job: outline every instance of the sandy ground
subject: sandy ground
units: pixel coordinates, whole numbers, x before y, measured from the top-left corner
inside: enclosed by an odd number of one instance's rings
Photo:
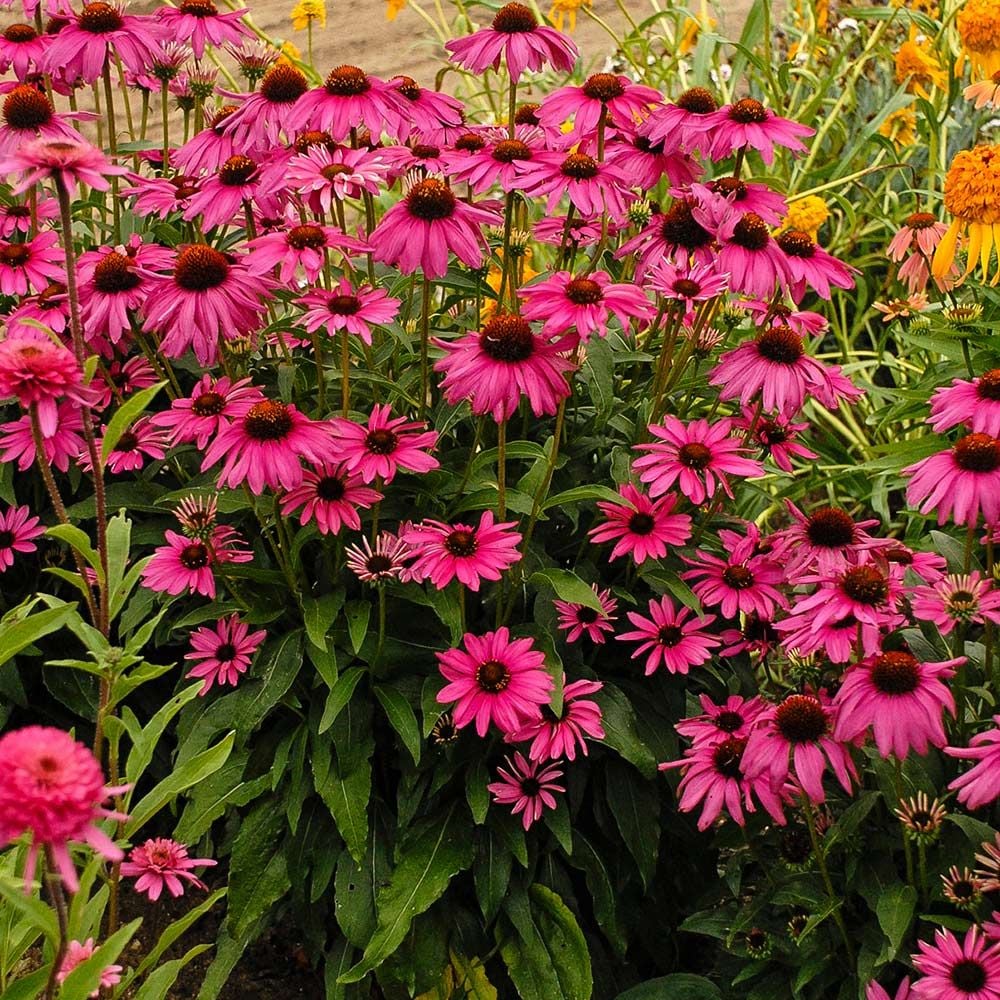
[[[327,0],[328,19],[325,29],[314,29],[314,54],[316,67],[322,72],[342,63],[354,64],[377,76],[386,77],[402,73],[412,76],[424,85],[433,85],[433,75],[440,67],[444,52],[426,21],[412,8],[406,7],[393,22],[386,21],[386,0]],[[306,31],[292,31],[289,13],[295,0],[245,0],[257,25],[274,38],[290,40],[306,52]],[[580,47],[585,68],[600,69],[606,57],[614,51],[614,42],[601,26],[581,12],[574,37]],[[614,0],[594,0],[593,11],[619,32],[626,20]],[[732,0],[717,16],[730,31],[737,32],[750,0]],[[647,0],[624,0],[631,15],[639,22],[654,11]],[[481,26],[489,22],[485,9],[479,7]],[[433,14],[433,0],[426,0],[424,6]],[[453,8],[446,0],[441,4],[449,13]],[[541,8],[545,12],[549,0],[539,0]],[[684,7],[696,7],[695,3],[683,3]]]

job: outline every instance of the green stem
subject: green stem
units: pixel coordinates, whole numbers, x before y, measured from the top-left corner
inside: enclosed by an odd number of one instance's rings
[[[345,329],[341,331],[341,363],[342,385],[342,415],[345,419],[348,417],[350,406],[350,385],[349,381],[350,371],[350,345],[348,331]]]
[[[114,90],[111,73],[110,59],[106,59],[103,71],[103,79],[109,135],[109,147],[111,158],[116,161],[118,152],[117,141],[117,129],[114,100],[113,94]],[[118,192],[119,187],[117,174],[110,177],[113,218],[113,243],[117,246],[121,241],[121,207]]]
[[[506,452],[507,420],[502,420],[498,426],[498,446],[497,469],[498,497],[498,518],[501,522],[505,521],[507,508],[506,499]]]
[[[421,383],[419,414],[421,421],[425,418],[428,404],[429,384],[429,330],[431,289],[430,280],[424,273],[422,288],[422,300],[420,326],[420,361]]]

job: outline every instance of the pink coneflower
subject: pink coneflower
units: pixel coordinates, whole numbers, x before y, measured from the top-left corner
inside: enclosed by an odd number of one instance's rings
[[[725,657],[736,656],[744,652],[756,655],[762,659],[768,658],[779,642],[779,636],[772,622],[755,614],[747,615],[739,628],[724,629],[720,634],[724,646],[718,655]]]
[[[363,148],[355,149],[344,147],[329,148],[326,144],[312,144],[304,149],[298,149],[303,139],[301,134],[296,145],[298,153],[288,162],[284,178],[288,188],[306,196],[306,201],[312,211],[330,213],[335,201],[361,197],[364,192],[376,196],[389,171],[389,166],[381,158],[380,153]]]
[[[893,237],[888,246],[887,253],[888,258],[897,263],[901,262],[914,248],[927,259],[931,258],[944,235],[948,230],[948,226],[929,213],[919,212],[908,216],[899,230]]]
[[[857,561],[859,556],[884,544],[882,540],[872,537],[867,530],[878,524],[877,519],[855,521],[848,512],[837,506],[825,505],[817,508],[808,515],[786,498],[785,506],[793,521],[789,527],[775,533],[770,537],[776,558],[781,559],[789,578],[793,580],[810,570],[825,575],[841,572]]]
[[[781,788],[789,779],[791,770],[802,789],[812,802],[817,804],[824,801],[823,777],[826,767],[830,766],[844,790],[850,794],[856,773],[855,765],[846,747],[832,736],[838,713],[824,690],[816,694],[809,693],[789,695],[779,704],[770,707],[763,713],[748,739],[744,760],[745,773],[752,776],[769,775],[772,789]]]
[[[678,501],[677,495],[668,495],[654,501],[630,484],[624,484],[619,490],[624,502],[599,501],[596,506],[606,518],[605,522],[594,527],[588,533],[593,545],[617,540],[610,556],[612,560],[624,555],[631,555],[637,565],[648,559],[662,559],[672,546],[682,546],[691,535],[691,519],[689,515],[673,513]]]
[[[553,337],[574,328],[584,341],[595,333],[602,337],[607,336],[607,325],[610,312],[616,316],[624,331],[628,331],[631,320],[648,321],[655,315],[656,309],[639,288],[631,284],[613,283],[606,272],[597,270],[576,278],[570,271],[559,271],[544,280],[519,289],[518,294],[524,301],[521,314],[528,320],[544,320],[542,332]]]
[[[26,79],[33,68],[36,72],[40,72],[45,52],[52,39],[52,35],[40,34],[30,25],[22,23],[14,23],[5,28],[0,36],[0,73],[5,73],[13,67],[15,77],[22,81]]]
[[[691,186],[691,194],[702,209],[702,214],[707,218],[720,220],[733,213],[737,215],[753,213],[770,226],[780,226],[788,212],[788,206],[784,197],[772,190],[765,184],[746,182],[732,176],[725,176],[703,183],[696,183]]]
[[[487,68],[499,69],[501,58],[505,60],[510,77],[515,83],[527,69],[537,72],[547,63],[560,72],[572,71],[580,52],[570,38],[551,27],[539,25],[531,9],[523,4],[513,2],[505,5],[497,12],[490,26],[467,36],[446,42],[445,47],[454,62],[475,74],[482,75]]]
[[[189,858],[186,845],[168,838],[152,838],[133,848],[120,870],[123,876],[137,878],[134,887],[136,892],[145,893],[151,902],[157,902],[165,887],[173,898],[178,898],[184,894],[186,882],[201,890],[207,889],[204,883],[193,874],[192,869],[199,867],[211,867],[217,864],[216,860],[201,858]]]
[[[866,988],[865,1000],[910,1000],[910,982],[909,977],[905,977],[900,983],[894,997],[890,997],[887,991],[874,980],[869,982]]]
[[[80,403],[89,402],[89,391],[82,386],[82,373],[72,352],[68,349],[54,344],[36,333],[35,336],[11,337],[0,342],[0,398],[15,396],[25,411],[35,406],[43,436],[50,436],[55,432],[58,421],[57,403],[59,399],[68,399]]]
[[[404,100],[406,113],[403,117],[404,126],[395,137],[403,142],[413,130],[425,138],[430,138],[434,141],[447,141],[442,133],[448,130],[462,127],[464,116],[461,102],[450,95],[421,86],[411,77],[403,75],[393,76],[389,82]]]
[[[164,32],[158,23],[150,16],[127,15],[125,5],[96,1],[84,4],[79,13],[68,12],[63,15],[66,22],[54,37],[47,49],[44,62],[46,70],[67,80],[79,79],[82,83],[91,84],[100,77],[108,59],[119,59],[132,72],[141,73],[152,61]]]
[[[137,391],[154,385],[158,380],[157,374],[145,356],[138,353],[124,361],[116,360],[110,362],[104,371],[98,373],[99,380],[90,385],[98,395],[95,404],[95,408],[107,408],[115,398],[120,401]]]
[[[249,95],[232,114],[227,117],[221,128],[234,144],[234,151],[245,149],[263,149],[277,144],[282,133],[290,137],[297,127],[291,124],[297,105],[308,91],[308,80],[299,69],[287,62],[280,62],[266,71],[258,89]]]
[[[42,325],[57,334],[66,333],[69,329],[69,304],[65,286],[60,283],[52,283],[37,295],[21,299],[20,303],[7,317],[7,337],[18,337],[37,338],[39,331],[29,320]]]
[[[213,599],[217,595],[213,567],[219,564],[250,562],[254,553],[242,547],[245,543],[235,530],[224,526],[216,526],[207,540],[189,538],[169,530],[165,532],[166,545],[158,547],[142,571],[142,584],[151,590],[176,595],[189,591]]]
[[[71,940],[67,943],[66,950],[56,975],[56,981],[60,984],[64,982],[72,971],[93,956],[97,949],[94,939],[90,937],[83,942]],[[87,995],[91,998],[97,998],[103,989],[110,989],[120,983],[123,966],[115,964],[106,965],[101,971],[99,978],[99,988]]]
[[[566,246],[570,251],[585,246],[595,245],[600,239],[601,235],[600,219],[592,220],[582,219],[575,214],[571,216],[563,215],[549,215],[535,222],[531,231],[537,241],[557,247]],[[613,222],[609,222],[608,233],[615,233],[615,228]]]
[[[496,213],[480,206],[458,200],[447,185],[435,178],[428,178],[413,185],[406,197],[387,211],[370,237],[376,260],[398,267],[403,273],[410,274],[420,267],[428,278],[443,277],[447,272],[449,252],[454,252],[461,261],[471,268],[482,266],[485,239],[479,226],[492,223],[499,221]]]
[[[601,607],[600,611],[587,605],[554,599],[553,604],[558,613],[557,627],[561,630],[567,631],[566,641],[570,643],[577,642],[584,634],[594,643],[602,645],[605,641],[605,632],[614,634],[614,626],[612,622],[616,620],[617,600],[611,596],[610,589],[598,590],[597,585],[592,584],[592,588]]]
[[[704,264],[686,261],[674,262],[666,257],[654,265],[648,273],[647,278],[650,288],[663,297],[684,302],[686,312],[691,312],[694,302],[706,301],[723,294],[727,287],[728,275],[721,273],[714,264]]]
[[[232,423],[222,429],[206,450],[201,469],[206,471],[217,462],[222,461],[217,484],[234,488],[245,482],[253,494],[260,495],[265,488],[292,490],[304,482],[302,459],[318,466],[336,459],[336,449],[329,425],[309,419],[292,404],[266,399],[254,402],[248,398],[234,404],[235,418]]]
[[[818,582],[819,586],[811,595],[796,597],[789,617],[778,624],[779,629],[792,629],[795,623],[808,623],[813,630],[850,618],[855,621],[865,655],[871,655],[878,651],[880,632],[898,627],[905,619],[898,609],[902,591],[901,583],[902,567],[888,565],[885,570],[874,562],[866,561],[856,565],[849,565],[844,571],[803,578],[803,582]]]
[[[975,432],[962,437],[949,449],[935,454],[903,469],[903,475],[911,477],[907,490],[907,503],[918,508],[923,515],[936,511],[938,524],[943,524],[950,518],[957,524],[975,524],[981,512],[986,523],[1000,522],[1000,440],[988,434]]]
[[[706,123],[719,107],[715,97],[703,87],[693,87],[681,94],[675,103],[662,105],[653,109],[640,127],[642,132],[654,143],[662,143],[665,149],[695,151],[707,155],[711,141],[711,132]]]
[[[783,648],[804,658],[820,652],[833,664],[847,663],[858,654],[856,648],[859,630],[861,635],[863,655],[874,655],[879,649],[882,636],[881,628],[868,624],[860,624],[851,613],[820,624],[816,623],[810,613],[794,614],[773,624],[773,630],[780,634]]]
[[[951,677],[958,666],[965,662],[964,657],[940,662],[921,662],[908,651],[888,651],[869,658],[848,671],[833,701],[839,710],[834,735],[837,740],[854,742],[871,727],[880,755],[885,758],[891,755],[902,761],[912,749],[922,756],[927,753],[928,745],[943,747],[946,741],[942,715],[946,711],[955,714],[954,698],[944,681]]]
[[[250,252],[246,259],[247,268],[250,274],[264,274],[279,268],[278,278],[285,286],[294,284],[297,270],[300,266],[308,282],[315,282],[323,269],[329,250],[338,250],[343,254],[364,252],[369,248],[365,242],[348,236],[336,227],[313,224],[299,224],[288,229],[277,230],[250,241],[247,245]]]
[[[994,801],[1000,796],[1000,727],[1000,714],[993,717],[995,727],[972,737],[968,747],[945,747],[944,752],[954,758],[976,761],[974,766],[949,784],[949,789],[956,791],[958,800],[969,809],[977,809]]]
[[[43,291],[52,281],[65,282],[65,274],[62,266],[63,256],[57,233],[51,230],[38,233],[33,239],[20,242],[9,242],[0,240],[0,295],[27,295],[32,288],[36,291]]]
[[[811,460],[819,456],[800,442],[797,438],[811,426],[808,422],[792,422],[778,413],[769,417],[763,417],[752,408],[745,407],[742,416],[734,419],[734,427],[744,431],[761,449],[763,458],[769,457],[782,472],[793,473],[792,458]]]
[[[379,151],[380,158],[389,168],[388,178],[390,183],[407,175],[423,177],[430,175],[444,175],[446,171],[445,151],[439,146],[426,142],[419,142],[412,145],[403,145],[387,147]]]
[[[854,275],[861,272],[835,258],[816,243],[809,234],[798,230],[787,230],[776,237],[776,243],[784,254],[789,283],[790,295],[795,302],[801,301],[808,288],[824,299],[831,299],[831,287],[849,289],[854,287]]]
[[[648,225],[636,236],[624,243],[614,255],[619,258],[636,255],[636,278],[641,279],[652,265],[666,257],[683,263],[692,257],[699,263],[716,266],[715,236],[695,219],[691,203],[685,199],[678,199],[664,212],[653,215]]]
[[[479,332],[471,332],[456,341],[449,342],[435,339],[435,344],[447,351],[446,356],[435,363],[435,370],[445,374],[441,384],[447,402],[453,406],[468,399],[475,415],[490,413],[498,423],[508,419],[517,411],[522,395],[526,396],[535,416],[551,415],[557,412],[559,401],[567,397],[571,391],[564,375],[576,367],[564,354],[568,346],[562,342],[551,342],[535,334],[526,320],[513,314],[496,313]]]
[[[805,353],[802,336],[787,326],[775,326],[765,330],[752,339],[722,356],[709,377],[710,384],[720,387],[720,400],[738,399],[744,407],[759,398],[765,410],[791,417],[801,409],[807,399],[815,399],[829,409],[836,409],[843,398],[853,402],[863,393],[845,379],[836,366],[828,368]]]
[[[621,220],[626,217],[628,203],[636,198],[630,189],[631,180],[619,167],[608,162],[601,162],[582,152],[545,152],[535,156],[517,181],[515,186],[533,196],[548,196],[545,211],[551,213],[564,195],[581,215],[590,218],[606,212],[614,219]]]
[[[541,718],[530,722],[505,737],[508,742],[532,741],[528,757],[533,761],[557,760],[565,756],[570,761],[575,760],[577,747],[585,757],[588,753],[586,738],[603,739],[605,734],[601,724],[602,712],[599,705],[585,696],[596,694],[604,685],[598,681],[579,680],[566,685],[564,675],[563,703],[561,715],[556,716],[548,706],[543,706]]]
[[[119,344],[124,336],[131,331],[131,314],[142,305],[149,293],[150,282],[144,272],[170,269],[174,255],[167,248],[143,242],[135,233],[126,246],[102,247],[81,254],[77,262],[82,321],[88,338],[105,338],[113,345]]]
[[[59,142],[74,146],[85,142],[79,132],[69,123],[70,119],[80,116],[76,113],[56,113],[52,104],[44,92],[29,84],[14,85],[4,96],[0,109],[0,152],[4,158],[4,172],[29,170],[35,167],[35,162],[26,162],[20,154],[22,146],[34,141],[43,140]],[[32,185],[33,180],[18,189],[25,190]]]
[[[536,156],[541,154],[545,149],[543,132],[533,127],[518,126],[515,130],[514,136],[498,135],[480,149],[469,149],[463,146],[442,155],[443,168],[454,184],[468,184],[476,195],[481,194],[495,185],[507,192],[514,190]]]
[[[884,561],[902,566],[906,570],[910,570],[925,583],[936,583],[947,573],[947,560],[937,552],[913,550],[894,539],[888,539],[886,544],[879,546],[878,557]]]
[[[683,759],[659,764],[660,770],[679,768],[684,771],[678,790],[679,796],[678,808],[684,813],[703,807],[696,826],[702,831],[708,829],[719,817],[724,807],[731,818],[741,827],[745,825],[745,812],[752,813],[756,811],[755,799],[759,801],[777,824],[785,825],[780,786],[774,787],[765,774],[747,775],[744,764],[748,741],[746,737],[729,735],[718,741],[698,744],[686,750]]]
[[[646,653],[645,674],[649,676],[662,666],[672,674],[687,674],[691,667],[700,665],[711,659],[713,648],[721,645],[721,640],[703,630],[715,621],[715,615],[696,616],[689,607],[676,608],[668,595],[649,601],[648,609],[651,617],[647,618],[635,612],[628,612],[627,617],[637,630],[617,635],[619,641],[637,641],[641,643],[630,656],[634,660]]]
[[[148,417],[142,417],[122,433],[105,460],[106,467],[112,473],[133,472],[141,469],[146,465],[147,459],[163,460],[169,445],[169,435],[167,431],[154,425]],[[83,454],[78,461],[81,467],[86,471],[91,471],[89,455]]]
[[[759,554],[760,535],[756,525],[748,521],[745,535],[723,528],[718,534],[725,554],[721,557],[697,549],[695,559],[681,557],[694,568],[681,573],[681,579],[696,581],[691,585],[694,593],[706,607],[718,607],[725,618],[734,618],[738,613],[747,614],[754,613],[766,619],[773,617],[776,607],[785,607],[786,601],[779,587],[784,577],[783,568],[766,553]]]
[[[235,154],[220,165],[216,172],[200,181],[198,192],[192,196],[182,217],[187,221],[192,221],[200,216],[202,229],[228,224],[244,213],[244,206],[251,202],[258,192],[260,179],[259,166],[255,160],[242,154]]]
[[[933,944],[923,941],[918,942],[920,952],[912,956],[914,965],[924,977],[914,982],[911,989],[912,995],[919,1000],[1000,1000],[1000,943],[992,943],[984,937],[980,928],[974,925],[967,931],[963,942],[959,942],[948,929],[936,929]]]
[[[30,883],[34,876],[39,848],[52,848],[59,876],[71,891],[77,891],[79,883],[68,849],[68,841],[85,841],[94,851],[111,861],[121,861],[123,853],[95,823],[100,818],[128,819],[120,814],[108,812],[102,805],[109,796],[125,791],[127,787],[105,788],[101,766],[89,749],[61,730],[45,726],[34,725],[8,732],[0,738],[0,772],[5,776],[0,785],[0,843],[8,844],[26,832],[31,834],[24,874],[25,882]]]
[[[172,275],[148,274],[153,282],[144,306],[145,329],[162,333],[160,348],[167,357],[180,358],[190,346],[201,366],[213,365],[217,359],[220,339],[227,340],[258,330],[265,309],[264,300],[270,298],[269,285],[263,276],[249,276],[243,259],[223,253],[204,244],[192,244],[183,247],[176,256]]]
[[[400,300],[389,296],[383,289],[365,285],[354,287],[347,278],[343,278],[332,290],[313,289],[300,298],[299,302],[306,310],[299,321],[310,334],[322,328],[328,335],[333,336],[342,331],[358,337],[367,345],[372,345],[372,327],[383,326],[392,322],[398,314]]]
[[[506,769],[502,767],[497,768],[498,781],[487,784],[487,789],[498,804],[513,805],[512,815],[521,814],[523,827],[526,832],[542,815],[545,809],[556,809],[557,803],[553,793],[565,793],[565,788],[557,782],[563,773],[555,763],[543,764],[538,761],[527,761],[521,753],[517,752],[506,760]]]
[[[660,425],[650,425],[649,432],[659,441],[636,445],[635,450],[649,452],[632,463],[639,472],[641,481],[650,485],[650,496],[657,497],[667,492],[677,483],[682,493],[696,505],[714,497],[718,487],[729,497],[733,496],[728,479],[730,475],[752,477],[764,474],[760,462],[744,457],[743,441],[731,435],[733,421],[724,419],[712,424],[702,418],[685,424],[675,416],[667,416]]]
[[[517,549],[522,537],[515,529],[516,522],[494,523],[494,514],[488,510],[482,512],[478,526],[457,523],[451,524],[433,520],[426,520],[407,529],[400,537],[412,547],[414,560],[410,571],[415,579],[429,579],[435,588],[442,589],[455,578],[474,591],[478,591],[482,580],[499,581],[504,571],[522,558]]]
[[[352,131],[363,127],[376,139],[384,131],[398,134],[401,130],[401,120],[407,120],[409,112],[406,101],[400,96],[398,88],[390,83],[365,73],[362,69],[352,65],[342,65],[331,70],[322,86],[309,91],[296,102],[286,121],[286,131],[317,129],[329,133],[333,140],[338,142],[348,137]]]
[[[195,178],[178,174],[170,178],[147,178],[131,173],[130,178],[136,182],[135,186],[122,189],[121,195],[135,197],[134,209],[136,214],[142,217],[154,215],[163,220],[175,213],[181,213],[187,209],[193,196],[197,193],[199,185]]]
[[[156,16],[170,38],[190,45],[197,61],[203,58],[207,42],[220,48],[226,42],[237,44],[253,36],[240,19],[250,11],[244,8],[220,13],[212,0],[181,0],[176,7],[165,6],[157,9]]]
[[[581,86],[565,86],[550,93],[542,101],[537,117],[543,128],[558,128],[572,116],[574,121],[570,135],[578,139],[586,137],[596,130],[603,114],[608,123],[628,125],[643,117],[650,106],[661,103],[662,95],[656,89],[635,83],[627,77],[610,73],[597,73],[588,77]]]
[[[346,565],[361,581],[372,584],[379,584],[389,580],[397,580],[403,577],[407,568],[410,554],[410,547],[397,536],[389,532],[380,532],[373,548],[367,537],[362,537],[360,543],[345,547]]]
[[[717,258],[719,270],[729,274],[730,289],[748,296],[771,298],[778,289],[784,289],[789,281],[789,269],[786,255],[771,236],[769,227],[760,216],[752,212],[728,212],[723,216],[706,211],[704,216],[695,209],[695,217],[715,232],[720,247]]]
[[[514,733],[527,723],[541,718],[542,706],[548,704],[554,681],[546,668],[544,654],[533,648],[533,640],[529,638],[512,639],[506,626],[480,636],[466,633],[462,641],[465,649],[452,649],[436,654],[441,673],[448,682],[437,695],[438,704],[451,704],[455,726],[460,729],[474,721],[478,736],[484,737],[492,721],[503,734]]]
[[[375,404],[366,425],[361,425],[343,418],[336,418],[330,422],[338,442],[338,455],[350,472],[359,474],[366,484],[379,479],[388,486],[400,469],[423,474],[439,467],[440,462],[427,452],[435,447],[438,436],[436,432],[428,430],[424,422],[410,421],[405,417],[392,417],[390,404]]]
[[[82,414],[78,404],[69,400],[62,400],[57,403],[56,428],[51,434],[43,436],[43,451],[45,461],[62,472],[67,472],[71,462],[77,459],[85,447],[82,431]],[[16,462],[19,471],[24,472],[34,464],[36,455],[30,416],[26,414],[17,420],[0,425],[0,462]]]
[[[687,186],[697,180],[701,173],[701,167],[689,154],[677,150],[667,151],[663,142],[655,143],[634,126],[619,125],[606,146],[606,159],[633,180],[633,186],[645,191],[653,190],[664,175],[672,186]]]
[[[200,697],[206,695],[214,684],[235,686],[249,667],[255,653],[266,637],[266,632],[262,630],[250,633],[248,624],[240,620],[239,615],[234,613],[217,621],[214,626],[203,626],[190,633],[190,650],[183,658],[194,662],[194,666],[186,676],[203,679],[204,683],[199,692]]]
[[[33,226],[37,227],[51,221],[59,216],[59,207],[56,198],[38,198],[34,209],[29,205],[16,202],[0,204],[0,238],[7,239],[16,233],[28,234]]]
[[[14,564],[16,553],[24,554],[35,551],[37,547],[33,540],[44,534],[46,529],[40,525],[40,518],[31,515],[30,507],[24,506],[8,507],[5,512],[0,512],[0,573],[4,572]]]
[[[202,452],[208,445],[209,440],[217,436],[233,420],[245,413],[247,403],[256,403],[265,399],[260,389],[252,385],[249,378],[234,381],[227,377],[218,378],[207,374],[201,377],[189,396],[173,399],[170,410],[160,412],[151,416],[151,423],[171,430],[171,445],[194,443]]]
[[[218,511],[218,496],[204,496],[191,493],[183,498],[174,510],[174,514],[178,521],[184,534],[189,537],[201,540],[211,540],[215,530]]]
[[[734,304],[749,313],[755,325],[759,327],[776,326],[788,326],[804,337],[818,336],[826,331],[829,326],[828,320],[818,313],[807,310],[797,310],[772,300],[768,302],[757,300],[744,300]]]
[[[171,180],[174,184],[187,182],[192,188],[189,196],[194,193],[195,176],[216,171],[226,161],[238,152],[232,136],[225,130],[230,120],[240,107],[234,104],[228,104],[221,107],[208,117],[206,126],[180,148],[170,152],[170,164],[180,172]],[[148,184],[151,180],[138,175],[131,176],[142,184]],[[191,175],[185,179],[182,174]]]
[[[753,98],[744,98],[731,105],[724,106],[704,119],[704,126],[711,134],[710,154],[713,160],[722,159],[743,148],[753,149],[759,152],[764,162],[769,166],[774,162],[774,147],[780,146],[797,153],[808,150],[800,139],[813,135],[816,129],[779,117]]]
[[[332,463],[319,463],[315,470],[306,470],[302,475],[301,483],[282,496],[280,501],[282,513],[288,515],[300,511],[299,522],[304,525],[314,520],[321,534],[338,534],[344,529],[361,530],[360,510],[369,508],[383,498],[383,493],[364,485],[361,477],[348,471],[344,465]]]
[[[938,434],[964,423],[974,432],[1000,439],[1000,367],[985,372],[982,376],[970,380],[954,379],[951,385],[937,388],[930,401],[930,425]]]
[[[929,585],[916,587],[910,592],[913,614],[918,620],[931,622],[937,626],[942,635],[950,634],[957,625],[1000,623],[1000,592],[990,579],[982,577],[978,570],[968,574],[944,576]]]
[[[704,714],[680,720],[674,727],[678,733],[690,739],[695,746],[717,743],[731,737],[744,738],[748,736],[757,720],[768,706],[758,695],[748,700],[738,695],[729,695],[723,704],[717,704],[705,693],[698,697]]]

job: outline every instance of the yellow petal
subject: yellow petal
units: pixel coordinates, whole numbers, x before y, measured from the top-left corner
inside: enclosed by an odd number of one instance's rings
[[[957,243],[961,225],[958,220],[954,220],[936,248],[932,262],[932,275],[936,278],[942,278],[946,276],[954,262],[957,249]]]

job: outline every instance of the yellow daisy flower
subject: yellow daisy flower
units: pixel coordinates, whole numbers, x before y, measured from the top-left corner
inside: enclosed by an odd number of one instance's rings
[[[983,273],[984,279],[988,278],[994,244],[1000,249],[1000,145],[982,145],[958,152],[953,159],[945,180],[944,189],[945,208],[953,217],[952,223],[936,249],[932,262],[932,273],[935,278],[945,278],[954,262],[960,235],[968,234],[968,259],[963,279],[979,264]],[[990,281],[994,286],[1000,280],[1000,267]]]
[[[573,32],[576,26],[577,12],[582,8],[592,6],[592,0],[554,0],[548,14],[548,18],[557,30]],[[567,26],[564,29],[564,22]]]
[[[968,0],[957,15],[956,22],[964,54],[968,56],[975,72],[982,78],[987,78],[1000,69],[1000,0]]]
[[[905,107],[890,113],[879,127],[879,133],[893,141],[898,150],[913,145],[917,138],[916,127],[917,121],[915,109],[909,107]]]
[[[929,99],[928,87],[943,88],[946,84],[946,76],[936,56],[932,50],[929,42],[911,39],[901,44],[895,58],[895,80],[897,84],[907,83],[907,92]]]
[[[386,9],[386,21],[394,21],[399,14],[406,6],[406,0],[387,0]]]
[[[817,195],[808,195],[789,203],[787,214],[781,226],[781,231],[790,230],[797,230],[808,234],[813,242],[818,242],[818,231],[820,227],[830,216],[830,212],[826,202]]]
[[[313,22],[318,22],[320,27],[326,27],[326,9],[325,0],[298,0],[291,12],[292,25],[294,30],[302,30],[306,28]]]

